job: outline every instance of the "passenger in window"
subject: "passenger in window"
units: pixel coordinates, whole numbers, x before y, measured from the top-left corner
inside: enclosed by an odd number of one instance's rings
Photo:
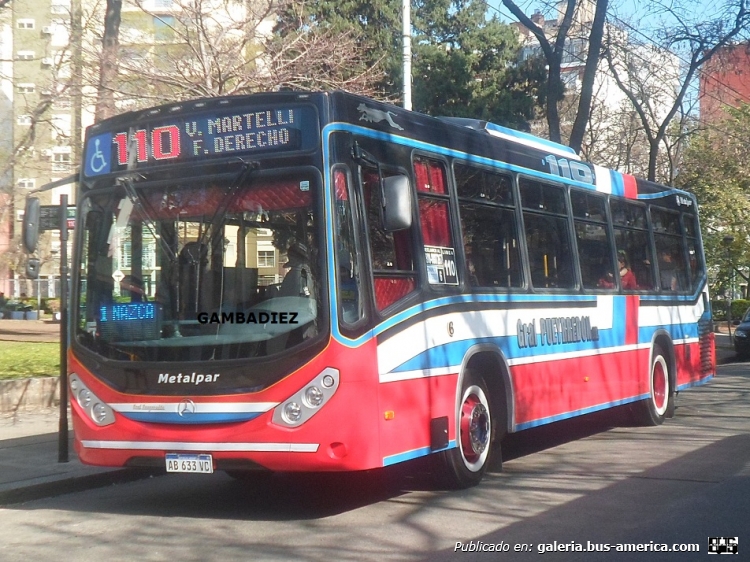
[[[666,250],[661,250],[659,258],[659,266],[661,289],[667,291],[676,291],[679,289],[679,285],[677,267],[670,252]]]
[[[623,250],[618,253],[618,263],[622,289],[625,290],[634,290],[638,288],[636,278],[630,267],[630,264],[626,254]]]
[[[624,290],[634,290],[638,288],[636,278],[630,267],[629,261],[625,252],[620,250],[618,253],[618,262],[619,272],[622,288]],[[598,286],[604,288],[613,288],[615,285],[614,277],[613,273],[610,272],[598,282]]]
[[[287,263],[283,266],[289,269],[282,282],[280,288],[280,296],[310,297],[312,294],[313,281],[310,269],[309,260],[309,256],[307,248],[304,244],[297,242],[293,242],[287,250]]]

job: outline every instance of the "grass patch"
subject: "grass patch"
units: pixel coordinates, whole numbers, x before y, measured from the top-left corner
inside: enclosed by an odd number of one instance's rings
[[[0,380],[4,380],[42,376],[59,376],[60,362],[60,343],[20,342],[0,341]]]

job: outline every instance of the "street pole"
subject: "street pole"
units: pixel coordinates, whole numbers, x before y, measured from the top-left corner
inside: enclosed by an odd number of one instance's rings
[[[61,281],[60,310],[61,314],[60,325],[60,402],[58,448],[58,462],[64,463],[69,461],[68,442],[68,392],[67,359],[68,337],[68,267],[67,263],[68,219],[68,199],[67,194],[62,194],[60,200],[60,239],[61,243],[60,254],[60,269]]]
[[[402,0],[402,25],[403,47],[403,105],[406,110],[412,110],[411,75],[411,36],[410,13],[410,4],[411,0]]]
[[[730,345],[733,345],[733,337],[731,329],[732,325],[732,306],[733,292],[734,270],[731,258],[731,245],[734,241],[734,237],[729,235],[722,238],[727,251],[727,260],[730,270],[728,298],[728,308],[727,312],[728,332],[730,343]]]

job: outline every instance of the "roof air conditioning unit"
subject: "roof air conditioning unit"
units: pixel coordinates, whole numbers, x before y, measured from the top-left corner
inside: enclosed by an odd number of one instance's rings
[[[43,156],[46,157],[50,157],[50,159],[53,155],[53,150],[51,149],[44,149],[42,152]]]
[[[41,64],[45,66],[51,66],[53,63],[53,59],[50,57],[45,57],[41,59]]]
[[[44,26],[42,29],[42,33],[48,35],[52,35],[53,33],[53,27],[51,26]]]

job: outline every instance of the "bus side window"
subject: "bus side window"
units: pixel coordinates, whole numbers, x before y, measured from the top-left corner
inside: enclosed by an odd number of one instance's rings
[[[698,290],[697,289],[704,273],[704,268],[703,259],[700,251],[699,238],[700,234],[696,218],[693,214],[683,213],[683,222],[685,227],[685,231],[688,255],[688,268],[690,276],[690,291]]]
[[[670,292],[687,290],[689,285],[688,280],[688,269],[685,263],[682,230],[678,213],[656,208],[652,205],[651,210],[652,225],[654,232],[654,238],[657,254],[657,263],[659,274],[659,285],[661,290]]]
[[[612,290],[616,289],[615,266],[611,250],[611,244],[606,215],[606,199],[600,195],[572,189],[570,193],[574,219],[576,238],[581,269],[583,288],[588,289],[597,289]]]
[[[611,199],[610,204],[612,215],[616,248],[618,253],[622,252],[627,256],[630,262],[630,267],[635,276],[638,289],[654,289],[653,265],[654,259],[651,253],[651,245],[647,228],[646,211],[644,206],[628,202]]]
[[[364,308],[362,300],[361,279],[361,269],[354,234],[354,214],[348,192],[348,184],[346,172],[342,169],[335,169],[333,173],[335,196],[335,218],[337,241],[335,247],[335,253],[338,297],[340,316],[341,320],[348,324],[353,324],[364,317]]]
[[[530,264],[532,285],[536,288],[575,288],[575,278],[573,271],[574,259],[570,240],[564,190],[558,186],[543,183],[522,177],[519,182],[528,255]]]
[[[422,157],[415,157],[413,164],[417,191],[421,231],[426,255],[439,256],[438,264],[431,264],[429,259],[427,266],[427,281],[433,285],[457,285],[458,281],[455,265],[455,247],[451,236],[449,202],[445,167],[442,162]],[[450,248],[453,252],[453,261],[441,254],[439,248]],[[427,252],[428,247],[432,247],[432,252]]]
[[[412,228],[389,233],[382,229],[380,211],[381,200],[378,175],[375,170],[364,169],[362,180],[372,263],[373,280],[376,308],[382,311],[416,290],[416,275],[412,253]]]
[[[505,288],[521,287],[523,282],[519,245],[515,219],[512,207],[513,201],[512,180],[508,176],[480,168],[456,163],[453,167],[459,201],[459,208],[469,284],[474,287]]]

